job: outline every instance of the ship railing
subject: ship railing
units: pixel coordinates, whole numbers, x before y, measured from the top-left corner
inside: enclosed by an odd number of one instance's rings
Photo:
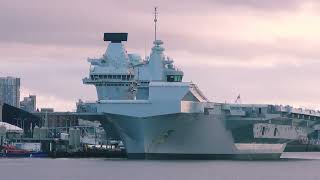
[[[320,116],[320,111],[318,110],[311,109],[305,108],[295,108],[291,106],[275,105],[274,106],[277,112],[283,112],[294,113],[307,115],[311,115]]]
[[[111,83],[132,83],[132,80],[128,80],[116,79],[96,79],[84,78],[83,81],[83,83],[88,83],[86,84],[95,83],[106,83],[110,82]]]

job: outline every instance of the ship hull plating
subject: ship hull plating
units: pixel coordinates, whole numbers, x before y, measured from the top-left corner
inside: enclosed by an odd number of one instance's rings
[[[183,154],[157,153],[128,153],[128,155],[127,155],[129,159],[145,159],[160,160],[164,159],[181,160],[232,160],[276,160],[280,158],[282,153],[270,153],[250,154],[199,154]]]
[[[234,139],[232,135],[232,131],[226,129],[224,117],[219,115],[206,115],[202,113],[178,113],[148,117],[135,117],[111,114],[105,114],[107,123],[102,123],[105,128],[112,126],[118,133],[125,144],[129,159],[278,159],[283,151],[285,144],[271,144],[272,148],[267,144],[258,147],[250,144],[241,144],[241,148],[234,143]]]

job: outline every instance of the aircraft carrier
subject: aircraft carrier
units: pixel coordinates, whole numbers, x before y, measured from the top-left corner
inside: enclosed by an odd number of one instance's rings
[[[308,134],[312,133],[317,121],[312,121],[320,118],[319,112],[309,110],[295,109],[289,106],[250,104],[240,104],[216,103],[209,101],[196,84],[189,82],[183,82],[183,71],[175,67],[173,59],[165,55],[162,41],[157,38],[156,33],[157,18],[155,15],[155,39],[151,50],[151,54],[143,59],[139,55],[127,52],[123,42],[127,41],[128,33],[104,33],[104,41],[110,42],[106,51],[101,58],[89,58],[90,67],[89,76],[83,79],[84,84],[94,85],[97,91],[98,101],[84,104],[91,112],[104,113],[104,118],[100,121],[107,132],[112,132],[124,141],[129,158],[150,159],[226,159],[232,158],[243,159],[270,159],[279,158],[287,143],[293,141],[302,141],[308,139]]]

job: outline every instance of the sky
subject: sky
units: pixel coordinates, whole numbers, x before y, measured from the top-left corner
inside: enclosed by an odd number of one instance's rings
[[[276,104],[289,105],[297,107],[320,109],[320,86],[319,82],[320,68],[320,0],[199,0],[195,1],[187,0],[182,1],[168,0],[93,0],[89,1],[79,0],[30,0],[26,1],[10,0],[0,0],[0,76],[15,76],[21,78],[21,96],[37,95],[38,107],[52,107],[59,111],[71,111],[75,109],[75,102],[79,99],[90,101],[96,100],[96,94],[94,86],[82,85],[82,78],[88,76],[89,68],[88,57],[100,57],[105,51],[107,44],[103,40],[103,32],[129,32],[128,40],[125,44],[129,53],[139,53],[143,56],[150,53],[154,36],[153,13],[154,6],[158,7],[159,14],[158,23],[158,38],[164,41],[165,53],[175,60],[175,65],[185,72],[184,80],[196,83],[212,102],[234,102],[240,93],[242,103]]]

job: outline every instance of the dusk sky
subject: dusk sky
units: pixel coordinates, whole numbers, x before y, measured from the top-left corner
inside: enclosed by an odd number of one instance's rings
[[[39,107],[52,107],[59,111],[70,111],[75,109],[75,103],[78,99],[87,100],[96,100],[95,87],[82,84],[82,78],[88,76],[89,66],[87,57],[100,57],[105,51],[107,43],[102,40],[104,32],[129,32],[127,46],[128,53],[137,52],[144,56],[145,46],[149,55],[152,44],[154,31],[153,20],[153,9],[156,5],[159,10],[158,38],[164,41],[165,54],[173,58],[177,66],[185,72],[184,81],[194,81],[212,102],[234,102],[239,93],[243,103],[265,103],[289,105],[320,109],[320,86],[319,82],[320,72],[320,0],[211,0],[183,1],[163,0],[159,1],[147,0],[136,1],[124,0],[93,0],[89,1],[75,0],[57,0],[53,1],[35,0],[22,1],[14,0],[0,0],[0,76],[14,76],[22,78],[21,97],[36,93]]]

